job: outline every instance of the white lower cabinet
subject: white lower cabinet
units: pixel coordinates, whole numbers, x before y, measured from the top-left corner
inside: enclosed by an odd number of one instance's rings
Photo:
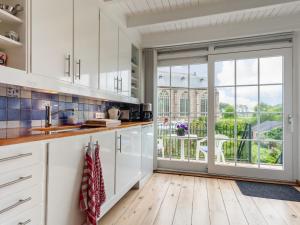
[[[37,206],[22,213],[21,213],[14,217],[12,217],[5,221],[2,225],[26,225],[39,225],[44,224],[43,212],[42,211],[44,207],[43,205],[37,205]]]
[[[85,215],[80,211],[79,204],[79,196],[84,164],[85,148],[91,140],[94,143],[98,142],[100,146],[100,155],[106,194],[106,201],[101,210],[101,217],[111,208],[136,184],[140,181],[141,175],[141,161],[142,157],[141,144],[142,135],[141,132],[141,126],[136,126],[128,128],[62,138],[50,140],[47,142],[36,142],[25,144],[0,147],[0,167],[4,172],[0,171],[0,224],[7,225],[27,224],[38,225],[82,225],[85,219]]]
[[[23,224],[44,225],[44,204],[45,200],[44,196],[46,183],[45,182],[45,155],[46,145],[42,142],[33,142],[31,143],[3,146],[0,149],[0,224],[3,225]]]
[[[136,127],[133,127],[117,131],[116,158],[116,193],[125,193],[135,184],[139,181],[141,174],[141,127],[140,126]]]
[[[153,172],[153,159],[154,139],[154,129],[153,125],[142,126],[142,165],[142,179],[147,179]]]
[[[47,193],[47,200],[46,225],[79,225],[83,224],[84,215],[79,208],[79,195],[84,162],[84,150],[90,139],[90,135],[83,135],[79,136],[69,137],[54,140],[49,143],[48,152],[48,159],[47,180],[48,184]]]
[[[100,148],[100,155],[106,194],[106,201],[101,209],[101,217],[127,192],[139,181],[141,173],[141,126],[125,129],[121,129],[117,131],[108,131],[91,134],[58,139],[49,142],[48,153],[48,169],[47,210],[46,214],[47,221],[46,225],[81,225],[84,219],[84,215],[79,208],[79,195],[83,169],[84,163],[85,146],[92,140],[93,143],[99,142]]]
[[[98,142],[100,146],[100,157],[102,169],[105,188],[106,196],[106,201],[102,207],[101,208],[101,212],[102,214],[106,212],[110,209],[113,200],[115,196],[115,141],[115,131],[110,131],[106,132],[103,132],[95,134],[93,134],[92,138],[93,142],[99,141]]]

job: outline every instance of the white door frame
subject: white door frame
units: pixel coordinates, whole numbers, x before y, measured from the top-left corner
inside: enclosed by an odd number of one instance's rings
[[[209,55],[208,60],[208,100],[209,104],[208,109],[209,112],[208,117],[208,173],[235,176],[259,178],[264,179],[286,180],[293,181],[293,155],[292,132],[292,126],[288,124],[288,115],[293,115],[293,109],[292,105],[293,101],[292,80],[293,75],[292,58],[292,48],[279,48],[281,49],[261,50],[213,55]],[[284,113],[283,117],[284,127],[284,143],[283,147],[284,151],[283,164],[283,170],[275,170],[258,168],[240,167],[216,164],[214,158],[215,144],[214,132],[215,134],[215,116],[214,107],[215,103],[214,92],[214,77],[215,73],[214,68],[214,61],[231,60],[242,58],[246,59],[249,58],[266,57],[269,56],[284,56],[284,78],[283,82],[284,86],[283,95]]]

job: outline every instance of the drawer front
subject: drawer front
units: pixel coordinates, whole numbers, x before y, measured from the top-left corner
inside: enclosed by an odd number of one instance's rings
[[[15,170],[11,172],[9,172],[0,176],[0,201],[7,196],[30,188],[36,185],[44,183],[43,182],[43,180],[44,168],[42,164],[36,164],[36,165],[23,168],[24,169]]]
[[[46,146],[45,143],[39,142],[31,142],[33,143],[17,144],[19,145],[1,146],[0,149],[0,176],[5,173],[15,170],[33,165],[42,162],[44,157],[45,151]]]
[[[6,221],[1,225],[43,225],[44,223],[43,219],[43,215],[42,211],[44,207],[43,205],[39,205],[18,215]]]
[[[2,224],[7,221],[14,217],[19,215],[24,212],[42,203],[43,198],[42,196],[43,192],[42,189],[42,185],[37,185],[32,188],[16,193],[10,195],[5,198],[1,199],[0,204],[0,224]]]

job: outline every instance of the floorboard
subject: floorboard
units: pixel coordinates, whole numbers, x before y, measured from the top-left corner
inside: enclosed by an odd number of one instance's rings
[[[235,181],[230,180],[167,174],[156,173],[151,178],[140,190],[131,190],[100,220],[99,225],[221,225],[248,225],[296,225],[300,224],[300,203],[246,196],[242,194]]]

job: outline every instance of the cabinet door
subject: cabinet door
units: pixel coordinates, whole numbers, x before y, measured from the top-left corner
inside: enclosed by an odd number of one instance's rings
[[[106,14],[101,13],[100,16],[100,89],[115,92],[117,92],[117,87],[118,65],[118,25],[105,15]]]
[[[128,191],[140,178],[141,174],[141,127],[135,127],[131,128],[123,129],[117,132],[116,167],[116,193],[124,193]]]
[[[31,72],[35,74],[47,76],[55,79],[56,80],[60,80],[72,82],[72,72],[73,26],[73,0],[63,0],[65,1],[57,0],[32,0],[31,9],[31,17],[32,15],[31,24]]]
[[[119,30],[119,93],[122,95],[126,96],[130,96],[131,94],[131,42],[122,30]]]
[[[150,126],[146,126],[142,127],[142,177],[144,177],[148,175],[153,173],[153,159],[154,139],[154,130],[153,125],[148,125]]]
[[[84,220],[84,215],[79,208],[79,195],[83,170],[84,162],[85,147],[88,143],[90,139],[90,135],[85,135],[81,136],[77,136],[53,140],[49,143],[48,156],[48,178],[47,215],[47,224],[50,225],[54,224],[59,225],[81,225]]]
[[[75,0],[74,3],[74,82],[81,85],[91,87],[97,89],[98,85],[99,54],[99,13],[98,0]]]
[[[115,131],[111,131],[107,132],[103,132],[96,134],[93,135],[93,142],[99,141],[98,142],[100,146],[100,157],[102,168],[104,183],[106,195],[106,201],[102,208],[104,208],[106,204],[109,204],[110,200],[111,200],[115,193],[115,138],[116,134]]]

